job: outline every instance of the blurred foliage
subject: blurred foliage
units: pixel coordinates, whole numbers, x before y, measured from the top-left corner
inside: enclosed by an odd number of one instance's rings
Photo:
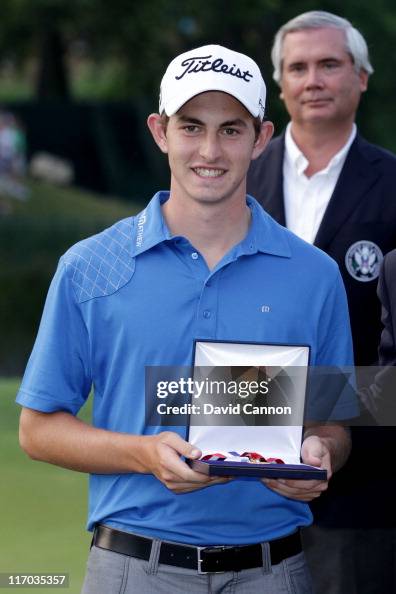
[[[72,244],[109,226],[117,220],[135,213],[140,208],[111,199],[100,198],[95,195],[69,188],[57,188],[47,184],[33,182],[29,184],[31,194],[27,202],[19,202],[0,195],[0,206],[3,210],[7,209],[8,214],[0,216],[0,324],[2,340],[0,342],[0,375],[16,375],[22,373],[32,346],[50,280],[55,271],[58,259]]]
[[[117,118],[114,127],[135,140],[137,154],[147,152],[158,177],[160,153],[154,151],[151,139],[143,134],[145,115],[156,105],[160,81],[166,65],[178,53],[208,43],[219,43],[248,54],[259,63],[268,85],[268,114],[279,132],[287,121],[287,115],[279,98],[279,90],[273,81],[270,51],[274,35],[279,27],[291,18],[305,11],[319,8],[314,0],[212,0],[204,4],[197,0],[146,0],[33,0],[2,0],[2,17],[0,21],[0,98],[29,97],[34,98],[53,102],[43,105],[43,120],[36,119],[31,132],[41,137],[36,126],[51,128],[50,109],[66,101],[86,99],[130,101],[137,115],[135,124],[123,127]],[[72,243],[109,225],[113,221],[132,212],[134,207],[100,199],[70,190],[60,190],[33,183],[31,200],[23,204],[12,203],[12,215],[0,217],[0,323],[3,339],[0,349],[0,372],[15,373],[20,372],[30,350],[47,287],[59,256]],[[396,66],[396,6],[393,0],[378,0],[374,3],[351,0],[322,0],[320,8],[348,18],[364,35],[368,43],[375,72],[359,108],[358,123],[361,131],[369,140],[396,151],[396,123],[393,106],[396,89],[394,73]],[[93,126],[101,148],[101,165],[107,176],[118,183],[112,185],[117,193],[126,173],[122,168],[117,137],[104,115],[103,105],[98,102]],[[67,125],[76,136],[75,145],[83,146],[82,121],[73,127],[66,118],[60,118],[60,129],[56,128],[55,139],[64,145]],[[131,179],[136,181],[136,171],[128,164]],[[46,149],[63,155],[58,145]],[[129,158],[143,168],[131,152]],[[86,149],[91,162],[93,153]]]
[[[16,64],[25,69],[28,60],[36,96],[40,98],[93,98],[146,100],[151,106],[156,100],[159,84],[165,65],[178,53],[205,43],[220,43],[249,54],[260,64],[269,87],[269,115],[276,123],[278,131],[288,118],[278,97],[279,92],[271,77],[270,50],[275,32],[284,22],[302,12],[319,8],[313,0],[212,0],[204,5],[196,0],[149,0],[143,3],[136,0],[8,0],[2,0],[2,18],[0,22],[0,62]],[[393,98],[396,92],[396,85],[393,74],[396,66],[396,51],[393,43],[396,33],[396,7],[393,0],[378,0],[374,3],[351,0],[322,0],[320,8],[346,17],[361,30],[368,42],[374,67],[376,71],[371,81],[368,96],[362,100],[359,122],[362,132],[372,140],[396,150],[395,122],[393,115]],[[32,73],[31,58],[36,60],[35,72]]]

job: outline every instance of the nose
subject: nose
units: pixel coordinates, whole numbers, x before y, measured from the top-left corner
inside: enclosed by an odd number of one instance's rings
[[[323,88],[323,80],[320,69],[313,65],[308,68],[306,75],[305,84],[306,89]]]
[[[199,149],[199,153],[202,158],[207,162],[213,162],[217,160],[220,156],[221,152],[220,140],[216,132],[212,133],[208,132],[202,137]]]

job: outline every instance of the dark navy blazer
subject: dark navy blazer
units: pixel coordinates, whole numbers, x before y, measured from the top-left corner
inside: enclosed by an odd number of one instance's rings
[[[354,279],[347,270],[345,264],[345,256],[348,249],[352,244],[360,240],[368,240],[378,245],[384,254],[396,247],[396,156],[391,153],[369,143],[357,135],[350,149],[332,196],[313,244],[326,252],[338,262],[342,274],[348,297],[354,343],[355,361],[357,365],[368,365],[377,361],[377,350],[381,331],[379,303],[376,294],[376,281],[363,282]],[[274,139],[262,156],[252,163],[248,177],[248,190],[279,223],[285,225],[285,217],[283,193],[283,178],[284,134]]]
[[[346,289],[349,306],[356,365],[369,365],[377,362],[377,351],[381,333],[380,304],[376,294],[377,284],[376,279],[366,282],[357,280],[349,273],[345,264],[345,256],[351,245],[361,240],[374,242],[384,254],[396,247],[396,156],[381,148],[369,143],[358,134],[351,146],[333,193],[313,243],[335,259],[339,265]],[[369,429],[354,431],[352,455],[346,466],[332,479],[328,493],[312,505],[316,519],[321,524],[348,527],[381,526],[396,522],[390,520],[387,496],[382,497],[375,503],[377,493],[387,488],[386,477],[382,486],[378,484],[380,469],[375,478],[367,472],[367,465],[376,464],[384,458],[384,454],[391,446],[394,451],[396,440],[395,432],[383,431]],[[247,189],[279,223],[285,224],[283,184],[284,133],[271,141],[265,152],[250,166]],[[390,477],[388,487],[396,488],[396,480]]]

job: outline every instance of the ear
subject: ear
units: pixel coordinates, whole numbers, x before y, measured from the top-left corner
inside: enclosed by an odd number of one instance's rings
[[[162,152],[166,153],[168,152],[166,132],[166,129],[160,115],[156,113],[148,115],[147,124],[149,129],[156,143]]]
[[[258,158],[265,149],[273,135],[274,131],[274,127],[273,123],[269,121],[262,122],[260,134],[255,142],[252,154],[252,160]]]
[[[367,90],[368,84],[368,80],[369,76],[367,72],[365,70],[361,69],[359,73],[360,89],[361,92],[365,92]]]

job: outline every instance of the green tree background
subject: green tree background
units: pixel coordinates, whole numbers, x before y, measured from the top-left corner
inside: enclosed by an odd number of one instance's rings
[[[214,0],[204,3],[197,0],[150,0],[144,3],[132,0],[30,0],[3,0],[0,24],[0,60],[8,60],[21,69],[28,59],[36,58],[37,63],[30,89],[36,98],[72,100],[94,97],[150,103],[154,100],[165,64],[178,53],[203,43],[220,43],[250,54],[261,66],[269,87],[268,114],[275,122],[279,131],[286,121],[286,114],[278,98],[278,89],[272,78],[272,69],[269,56],[274,33],[285,21],[302,12],[318,8],[330,11],[350,19],[363,33],[367,39],[375,72],[370,82],[369,90],[362,102],[358,121],[362,132],[373,141],[396,151],[396,122],[393,116],[393,106],[396,87],[394,76],[396,65],[396,6],[392,0],[378,0],[374,2],[351,0],[324,0],[319,4],[309,0]],[[77,54],[87,56],[91,63],[92,83],[81,91],[71,64]]]
[[[106,191],[127,198],[128,202],[120,203],[70,190],[59,192],[54,187],[32,186],[30,200],[25,203],[7,205],[12,213],[2,217],[0,196],[0,336],[0,375],[17,375],[22,373],[36,333],[47,288],[59,257],[72,243],[109,225],[115,220],[136,212],[143,206],[136,201],[149,199],[152,189],[166,188],[169,182],[166,160],[155,147],[146,129],[145,118],[157,105],[159,83],[165,66],[177,53],[208,43],[220,43],[252,56],[261,67],[268,86],[268,114],[279,134],[288,119],[279,96],[279,90],[272,78],[270,52],[275,32],[286,21],[304,11],[321,8],[347,18],[362,31],[368,43],[375,72],[370,80],[368,92],[363,96],[358,116],[359,130],[371,141],[396,152],[396,119],[394,115],[396,56],[396,6],[393,0],[379,0],[375,3],[353,0],[323,0],[320,5],[310,0],[197,0],[50,0],[2,0],[2,17],[0,21],[0,99],[9,109],[30,115],[30,123],[34,133],[45,128],[47,136],[56,137],[56,148],[65,147],[68,136],[74,146],[84,147],[84,130],[77,129],[79,124],[89,125],[92,143],[82,156],[93,162],[92,145],[99,155],[97,173],[102,171],[107,183]],[[134,115],[123,125],[113,109],[113,104]],[[126,137],[134,140],[120,151],[120,141]]]

